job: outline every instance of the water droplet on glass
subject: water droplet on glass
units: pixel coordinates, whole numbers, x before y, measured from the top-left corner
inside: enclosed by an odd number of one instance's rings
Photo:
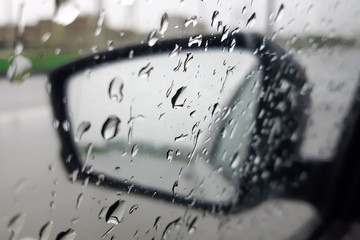
[[[173,185],[172,188],[172,192],[175,197],[175,190],[178,186],[178,180],[176,180]]]
[[[188,135],[186,134],[182,134],[174,138],[174,141],[177,142],[183,141],[187,139]]]
[[[151,67],[149,62],[147,65],[140,69],[139,73],[138,74],[139,77],[142,78],[149,78],[150,74],[153,69],[152,65]]]
[[[188,234],[190,235],[194,233],[196,229],[196,226],[195,225],[198,217],[196,216],[190,223],[188,229]]]
[[[130,214],[131,214],[139,208],[139,205],[137,204],[135,204],[130,208],[129,213]]]
[[[11,238],[9,239],[17,239],[22,230],[24,226],[26,221],[27,215],[26,213],[22,213],[15,215],[9,222],[7,228],[10,233],[11,233]]]
[[[77,199],[76,205],[76,209],[80,209],[79,208],[84,197],[83,198],[83,193],[80,193]]]
[[[158,216],[155,220],[154,225],[153,223],[153,228],[155,228],[156,232],[158,230],[160,223],[161,216]]]
[[[131,150],[131,156],[134,157],[136,156],[139,150],[138,145],[139,144],[134,144]]]
[[[217,32],[221,32],[222,30],[222,25],[223,27],[222,21],[218,21],[217,28]]]
[[[98,186],[99,184],[100,186],[100,183],[104,181],[105,177],[106,176],[102,173],[101,172],[98,176],[98,179],[95,184]]]
[[[198,21],[197,16],[193,16],[191,17],[186,19],[184,23],[184,26],[187,27],[188,27],[191,23],[193,28],[194,27],[197,25]]]
[[[75,140],[76,142],[80,141],[84,133],[88,131],[91,127],[91,126],[90,122],[86,121],[84,121],[80,123],[76,131]]]
[[[216,23],[219,15],[219,11],[214,11],[212,16],[211,23],[211,27],[214,27],[214,23]]]
[[[30,77],[31,73],[32,64],[30,60],[22,55],[18,55],[14,57],[13,58],[7,71],[7,78],[12,82],[17,82],[19,83],[24,81],[25,79]]]
[[[74,225],[80,220],[80,217],[76,217],[76,218],[71,219],[71,224]]]
[[[53,18],[54,19],[52,20],[58,24],[65,26],[70,24],[77,18],[80,13],[80,10],[78,6],[75,2],[76,1],[56,1],[56,6],[55,13]]]
[[[172,160],[174,155],[174,151],[171,149],[170,148],[167,152],[167,159],[170,163]]]
[[[246,24],[246,28],[250,28],[255,24],[256,20],[256,13],[254,12],[247,21]]]
[[[236,40],[234,39],[232,39],[232,40],[229,47],[229,51],[230,53],[234,51],[233,50],[235,49],[236,44]]]
[[[103,8],[99,13],[99,17],[97,23],[97,27],[94,33],[95,36],[99,36],[102,30],[102,27],[105,15],[105,11]]]
[[[163,240],[167,239],[167,236],[171,230],[171,229],[176,228],[176,227],[179,223],[181,219],[181,217],[178,218],[169,223],[168,224],[165,228],[162,234],[161,240]]]
[[[152,30],[149,34],[147,40],[148,44],[150,47],[154,46],[156,42],[157,42],[159,38],[156,36],[157,32],[157,30]]]
[[[110,99],[116,101],[120,103],[123,99],[123,92],[124,84],[122,80],[118,77],[116,77],[110,82],[109,89],[108,93],[110,98]]]
[[[165,32],[168,28],[169,22],[167,13],[164,13],[161,19],[160,25],[159,32],[161,35],[164,35]]]
[[[197,45],[199,48],[202,42],[202,35],[200,34],[201,35],[197,35],[193,37],[190,37],[189,40],[188,45],[189,47],[195,44],[197,44]]]
[[[246,13],[246,9],[247,9],[245,5],[242,9],[241,13],[244,14]]]
[[[49,32],[47,32],[43,34],[41,38],[41,42],[43,43],[47,41],[48,41],[49,37],[50,39],[51,33]]]
[[[61,232],[57,235],[56,240],[74,240],[76,236],[76,231],[72,229],[68,229],[67,231]]]
[[[281,4],[275,17],[274,22],[275,22],[281,19],[283,14],[282,15],[284,8],[284,4]]]
[[[186,99],[182,102],[180,102],[178,101],[180,96],[186,88],[186,86],[182,86],[184,87],[180,87],[176,92],[171,99],[172,108],[180,108],[184,106]]]
[[[190,62],[193,58],[193,54],[191,53],[187,53],[187,54],[184,64],[184,70],[182,71],[186,72]]]
[[[63,121],[62,126],[63,130],[66,132],[68,132],[70,129],[70,122],[68,120],[64,120],[66,121]]]
[[[20,42],[18,42],[15,47],[14,51],[15,55],[20,55],[22,52],[24,48],[23,44]]]
[[[116,225],[120,223],[123,217],[125,211],[126,203],[124,200],[119,200],[114,203],[114,204],[110,206],[107,212],[105,217],[106,223]]]
[[[169,57],[179,56],[178,55],[180,54],[182,47],[181,47],[177,44],[176,43],[174,49],[170,52]]]
[[[79,170],[77,169],[75,170],[69,175],[69,178],[73,184],[77,178]]]
[[[39,240],[48,240],[49,238],[54,224],[53,221],[51,221],[47,222],[40,230],[39,235]]]
[[[172,70],[175,72],[177,72],[180,68],[182,64],[182,61],[179,59],[177,66]]]
[[[237,153],[239,152],[235,153],[231,161],[230,166],[233,169],[237,169],[241,162],[241,158],[239,153]]]
[[[110,116],[104,123],[102,128],[101,133],[104,139],[109,140],[114,139],[112,138],[116,137],[120,130],[120,124],[121,122],[119,118],[115,116]]]
[[[221,38],[221,42],[225,41],[224,40],[228,38],[229,32],[229,26],[225,25],[223,28]]]
[[[53,126],[55,129],[59,129],[58,128],[60,124],[60,122],[56,119],[54,120],[53,121]]]

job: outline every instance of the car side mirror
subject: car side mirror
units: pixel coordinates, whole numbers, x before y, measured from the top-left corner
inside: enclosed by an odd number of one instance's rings
[[[293,171],[306,120],[305,110],[309,102],[308,93],[303,89],[306,81],[303,69],[279,46],[259,35],[236,33],[223,40],[220,35],[203,36],[159,41],[153,46],[142,44],[94,54],[56,69],[49,75],[52,86],[51,98],[55,118],[60,124],[58,131],[62,144],[61,156],[66,169],[72,177],[100,185],[209,210],[236,210],[255,203],[273,190],[278,192],[301,181],[302,172],[299,168]]]

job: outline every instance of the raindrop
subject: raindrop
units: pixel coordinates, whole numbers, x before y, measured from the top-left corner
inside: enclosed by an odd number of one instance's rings
[[[179,223],[181,219],[181,217],[178,218],[168,224],[165,228],[162,235],[161,240],[165,240],[167,238],[167,234],[169,233],[171,229],[176,227]]]
[[[65,26],[71,24],[78,16],[80,12],[80,10],[78,6],[75,2],[76,1],[56,1],[56,6],[55,13],[53,19],[53,21],[57,23],[58,24]]]
[[[219,11],[214,11],[212,17],[211,23],[211,27],[214,27],[214,23],[216,23],[219,15]]]
[[[118,77],[115,77],[110,83],[108,92],[110,99],[116,101],[120,103],[123,99],[123,92],[124,84],[122,80]]]
[[[247,9],[246,6],[244,6],[241,13],[244,15],[245,14]]]
[[[174,151],[171,149],[168,150],[166,156],[167,154],[167,159],[170,163],[172,160],[174,155]]]
[[[196,14],[195,16],[193,16],[189,18],[186,19],[184,23],[184,26],[187,27],[188,27],[191,23],[193,28],[194,27],[197,25],[198,21]]]
[[[150,67],[150,63],[147,64],[147,65],[140,69],[139,74],[138,72],[138,77],[143,78],[149,78],[151,71],[154,69],[151,65]]]
[[[91,123],[87,121],[84,121],[80,123],[76,131],[75,140],[76,142],[80,141],[84,133],[88,131],[90,129],[91,125]]]
[[[180,135],[176,137],[175,137],[174,141],[177,142],[183,141],[187,139],[188,135],[186,134],[182,134]]]
[[[83,198],[83,193],[80,193],[77,199],[76,205],[76,209],[80,209],[79,208],[84,197]]]
[[[173,185],[172,188],[172,192],[175,197],[175,190],[178,186],[178,180],[176,180]]]
[[[131,214],[139,208],[139,205],[137,204],[135,204],[130,208],[129,213],[130,214]]]
[[[196,229],[195,223],[196,223],[198,217],[196,216],[191,222],[189,225],[188,230],[189,235],[193,234]]]
[[[138,145],[139,144],[134,144],[131,150],[131,156],[134,157],[136,156],[139,150]]]
[[[114,139],[112,138],[116,137],[120,130],[120,126],[119,126],[121,122],[119,118],[115,116],[110,116],[104,123],[102,128],[101,133],[104,139],[109,140]]]
[[[160,25],[159,32],[161,35],[165,35],[164,34],[168,28],[169,22],[167,13],[164,13],[161,19]]]
[[[72,229],[68,229],[67,231],[62,232],[57,235],[56,240],[74,240],[76,236],[76,231]]]
[[[153,228],[155,228],[156,232],[158,230],[160,223],[161,216],[158,216],[155,220],[154,225],[153,223]]]
[[[41,41],[42,43],[47,42],[51,35],[51,33],[49,32],[47,32],[43,34],[41,38]]]
[[[186,72],[189,64],[192,59],[193,59],[193,54],[191,53],[187,53],[187,54],[184,64],[184,70],[182,71]]]
[[[255,24],[256,18],[256,13],[254,12],[247,21],[246,24],[246,28],[250,28]]]
[[[76,218],[71,219],[71,222],[74,226],[80,219],[80,217],[76,217]]]
[[[234,50],[236,45],[236,41],[235,38],[233,39],[232,40],[229,47],[229,51],[230,53],[234,51],[232,50]]]
[[[64,120],[66,121],[63,121],[62,126],[63,130],[66,132],[68,132],[70,129],[70,122],[68,120]]]
[[[180,87],[176,92],[171,99],[172,108],[180,108],[184,106],[186,99],[181,103],[178,102],[180,96],[183,92],[185,90],[186,86],[182,86],[184,87]]]
[[[98,186],[103,180],[104,182],[105,176],[105,175],[101,173],[98,175],[98,179],[95,184]]]
[[[11,233],[11,238],[9,239],[17,239],[18,236],[21,232],[24,226],[27,216],[27,214],[25,213],[20,213],[13,217],[9,222],[7,227],[9,232]]]
[[[174,85],[174,81],[172,81],[172,82],[166,93],[166,97],[168,98],[172,90]]]
[[[14,51],[15,55],[20,55],[22,52],[24,48],[23,44],[20,42],[18,42],[15,47]]]
[[[105,217],[106,223],[116,225],[120,223],[123,217],[125,211],[126,203],[124,200],[119,200],[114,203],[114,204],[110,206],[107,212]]]
[[[231,161],[230,166],[233,169],[237,169],[241,162],[241,158],[239,153],[237,153],[239,152],[235,153]]]
[[[221,42],[225,41],[224,40],[228,38],[229,32],[229,26],[225,25],[223,28],[221,38]]]
[[[23,82],[27,77],[28,79],[31,75],[31,71],[32,65],[31,61],[27,58],[21,55],[14,56],[7,71],[7,78],[12,82],[19,82],[17,83]]]
[[[179,56],[178,55],[180,54],[182,47],[181,47],[177,44],[176,43],[174,49],[170,52],[169,57]]]
[[[99,220],[100,219],[104,218],[109,208],[108,206],[103,206],[105,207],[102,207],[98,215]]]
[[[46,223],[40,230],[39,236],[39,240],[48,240],[49,238],[54,224],[53,221],[50,221]]]
[[[217,27],[217,32],[221,32],[223,24],[222,25],[222,21],[219,21]]]
[[[79,170],[77,169],[75,170],[69,175],[69,178],[73,184],[77,178]]]
[[[177,66],[172,70],[175,72],[177,72],[180,68],[182,64],[182,62],[183,61],[179,60]]]
[[[157,30],[152,30],[149,34],[147,40],[148,44],[150,47],[154,46],[156,42],[157,42],[159,38],[156,36],[157,32]]]
[[[197,44],[197,45],[199,48],[202,42],[202,35],[200,34],[201,35],[197,35],[193,37],[191,37],[189,38],[188,47],[190,47],[195,44]]]
[[[87,147],[87,150],[84,163],[83,164],[81,171],[84,172],[87,165],[88,160],[89,161],[91,153],[92,153],[93,145],[92,143],[89,143]]]
[[[107,43],[107,49],[109,50],[113,50],[114,48],[114,42],[112,40],[108,40]]]
[[[102,30],[102,27],[105,15],[105,11],[103,8],[99,13],[99,17],[97,23],[97,27],[94,33],[95,36],[99,36]]]
[[[284,6],[284,4],[281,4],[275,17],[274,22],[275,22],[281,19],[283,14]]]

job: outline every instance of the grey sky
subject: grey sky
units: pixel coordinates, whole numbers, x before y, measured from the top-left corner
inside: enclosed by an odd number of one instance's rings
[[[129,7],[121,3],[131,3],[132,0],[74,0],[79,7],[81,15],[97,15],[99,10],[99,6],[101,2],[106,12],[105,17],[105,21],[107,25],[114,29],[131,28],[146,32],[158,28],[161,17],[165,11],[170,16],[183,16],[184,18],[196,15],[202,18],[198,21],[204,23],[210,29],[210,24],[212,13],[217,9],[220,13],[220,20],[234,28],[239,27],[244,31],[246,22],[250,15],[255,11],[257,19],[253,27],[247,30],[260,32],[264,32],[268,23],[268,18],[267,5],[271,0],[253,0],[253,4],[251,7],[251,0],[215,0],[209,0],[205,2],[198,0],[184,0],[181,4],[179,0],[135,0]],[[273,18],[277,12],[281,3],[284,4],[284,10],[281,18],[272,26],[282,34],[290,35],[295,34],[300,35],[304,33],[311,34],[315,33],[336,36],[353,36],[358,37],[360,34],[359,19],[360,21],[360,0],[346,0],[342,1],[334,0],[273,0]],[[18,17],[19,7],[20,3],[25,2],[24,15],[25,24],[34,25],[39,19],[51,19],[54,12],[54,0],[0,0],[0,25],[7,25],[11,23],[15,23]],[[245,14],[240,13],[245,5],[246,9]]]

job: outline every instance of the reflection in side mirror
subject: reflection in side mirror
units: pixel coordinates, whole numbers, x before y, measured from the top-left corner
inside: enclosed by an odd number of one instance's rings
[[[251,52],[239,51],[230,53],[219,50],[199,51],[191,51],[191,60],[185,63],[189,55],[183,53],[176,57],[170,57],[166,54],[137,58],[126,61],[120,61],[79,72],[70,77],[67,87],[67,104],[70,115],[71,131],[81,158],[84,170],[90,167],[108,176],[173,195],[200,201],[225,203],[235,199],[237,185],[231,183],[220,173],[222,166],[227,166],[237,171],[242,159],[246,158],[252,122],[254,122],[257,108],[257,101],[263,73],[258,71],[259,65],[258,59]],[[240,155],[232,162],[230,154],[210,161],[209,154],[214,145],[219,142],[235,138],[237,143],[221,147],[224,155],[229,147]],[[226,120],[230,125],[222,130],[221,139],[218,139],[219,125]],[[184,64],[178,71],[174,69],[179,62]],[[240,96],[235,96],[241,88]],[[147,70],[146,76],[141,75]]]
[[[249,179],[256,182],[255,176],[267,181],[271,178],[257,173],[264,166],[273,165],[281,157],[290,156],[298,141],[293,138],[301,129],[293,120],[299,111],[298,98],[304,81],[303,74],[294,62],[276,46],[267,46],[256,36],[238,34],[222,42],[219,36],[205,36],[199,46],[192,45],[185,39],[163,41],[152,47],[141,45],[130,48],[120,49],[88,57],[54,71],[50,76],[54,91],[52,97],[55,117],[67,126],[58,130],[63,142],[62,156],[69,172],[77,171],[79,178],[89,178],[92,182],[142,194],[209,209],[215,206],[231,206],[237,204],[248,187]],[[279,153],[279,144],[292,140],[293,147],[284,147]],[[255,43],[262,43],[258,48]]]

